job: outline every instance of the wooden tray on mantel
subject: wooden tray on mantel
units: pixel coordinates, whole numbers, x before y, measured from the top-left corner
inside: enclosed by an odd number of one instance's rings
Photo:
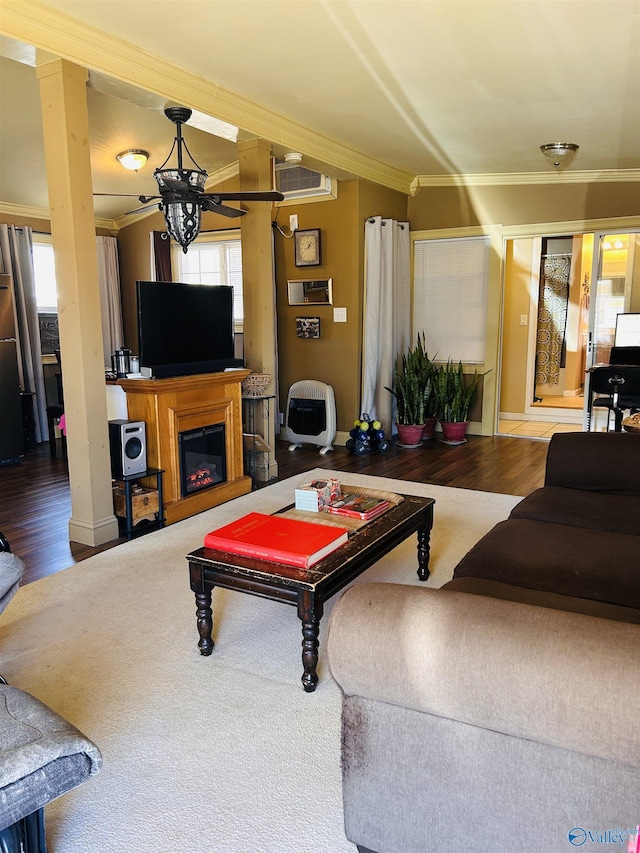
[[[290,518],[297,519],[325,525],[357,530],[374,520],[383,516],[387,510],[368,520],[364,520],[322,511],[314,512],[300,510],[290,507],[277,514]],[[398,506],[405,499],[400,495],[387,491],[345,484],[341,484],[341,492],[345,494],[355,494],[389,500],[390,506]]]

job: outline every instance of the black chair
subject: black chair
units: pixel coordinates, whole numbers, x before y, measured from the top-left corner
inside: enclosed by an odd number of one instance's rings
[[[73,726],[29,693],[7,684],[4,678],[0,677],[0,765],[11,769],[0,778],[0,853],[47,853],[44,817],[44,807],[53,800],[63,795],[99,771],[102,760],[98,747]],[[24,563],[12,553],[6,537],[0,532],[0,613],[6,607],[17,589],[24,570]]]
[[[640,366],[618,365],[593,367],[589,372],[589,396],[588,429],[591,429],[593,408],[604,408],[608,409],[607,426],[609,432],[610,413],[614,412],[614,431],[621,432],[623,415],[628,409],[632,414],[640,410]]]
[[[640,365],[640,346],[613,346],[611,350],[609,362],[612,365]]]
[[[60,350],[55,350],[58,369],[55,375],[57,397],[56,402],[47,405],[46,409],[49,437],[50,454],[53,459],[57,456],[56,450],[55,427],[64,413],[64,403],[62,377],[60,370],[61,363],[60,356]],[[61,434],[61,439],[63,458],[67,458],[66,438],[64,434]]]

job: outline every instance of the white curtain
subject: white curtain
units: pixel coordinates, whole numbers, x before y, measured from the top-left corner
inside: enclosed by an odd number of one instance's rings
[[[397,354],[404,352],[411,343],[410,266],[410,231],[408,222],[400,222],[378,216],[368,219],[365,224],[365,269],[364,328],[361,411],[380,421],[388,435],[392,435],[394,415],[394,398],[385,386],[392,387]]]
[[[32,229],[28,227],[16,228],[15,226],[1,224],[0,229],[0,264],[4,272],[10,274],[12,282],[16,328],[19,380],[23,391],[33,393],[33,409],[35,424],[35,441],[39,443],[48,439],[46,411],[46,400],[35,286],[32,251]]]
[[[123,345],[123,330],[121,304],[119,267],[117,249],[117,240],[113,237],[105,237],[97,236],[96,240],[99,284],[100,293],[104,356],[105,368],[111,368],[111,354]]]

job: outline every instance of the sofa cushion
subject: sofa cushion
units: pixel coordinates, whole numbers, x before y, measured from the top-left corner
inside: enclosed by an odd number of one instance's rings
[[[451,590],[490,597],[591,616],[634,624],[640,624],[640,609],[625,607],[557,593],[531,589],[484,578],[466,577],[458,577],[443,585],[442,589]]]
[[[481,577],[530,588],[640,609],[640,550],[638,536],[597,531],[588,528],[523,519],[510,519],[498,524],[477,543],[460,562],[454,571],[454,577]]]
[[[613,433],[586,432],[555,434],[550,441],[547,456],[545,485],[600,492],[640,495],[640,433]]]
[[[511,518],[524,518],[589,528],[596,530],[640,536],[640,496],[611,494],[573,489],[556,486],[546,486],[535,491],[514,507],[510,515]]]

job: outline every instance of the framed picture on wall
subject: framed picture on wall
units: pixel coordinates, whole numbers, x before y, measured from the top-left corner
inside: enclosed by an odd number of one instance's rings
[[[320,339],[320,317],[296,317],[296,333],[298,338],[313,339]]]

